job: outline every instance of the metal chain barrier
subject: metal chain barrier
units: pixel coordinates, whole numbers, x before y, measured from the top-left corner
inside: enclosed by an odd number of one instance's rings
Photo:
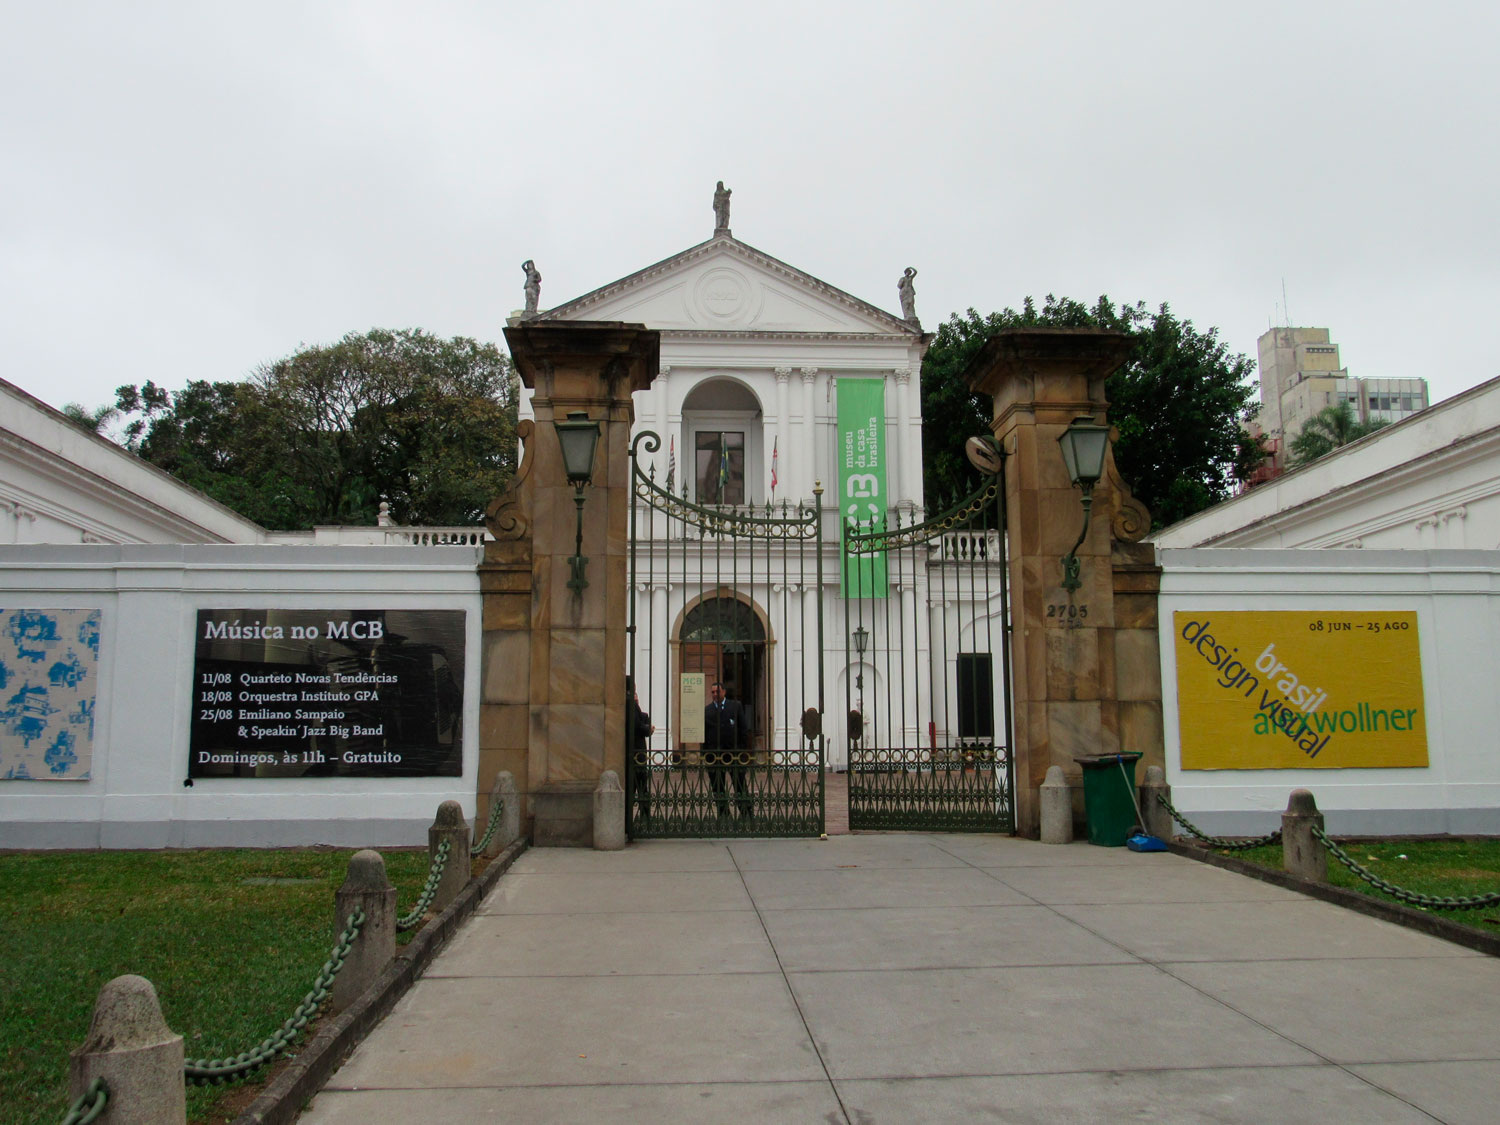
[[[189,1059],[185,1061],[185,1081],[191,1085],[216,1085],[236,1079],[257,1069],[272,1059],[294,1041],[329,995],[332,983],[343,965],[366,918],[363,911],[356,910],[349,918],[328,959],[323,965],[311,989],[281,1028],[253,1049],[236,1056],[219,1059]]]
[[[500,822],[504,802],[498,800],[492,803],[486,829],[481,839],[471,847],[471,852],[475,854],[482,853],[489,845]]]
[[[451,846],[451,840],[445,837],[441,842],[432,863],[426,883],[412,911],[408,915],[397,918],[396,927],[398,932],[404,932],[414,928],[419,924],[434,896],[441,880]]]
[[[1328,837],[1324,831],[1314,826],[1311,830],[1313,835],[1326,847],[1330,854],[1354,874],[1375,888],[1407,904],[1441,910],[1451,910],[1489,907],[1500,903],[1500,893],[1446,898],[1406,890],[1393,884],[1363,867]]]
[[[86,1092],[75,1101],[63,1119],[62,1125],[85,1125],[96,1120],[104,1111],[107,1106],[109,1097],[108,1087],[102,1078],[95,1078]]]
[[[1245,850],[1279,842],[1282,838],[1282,831],[1278,829],[1263,837],[1249,840],[1234,840],[1205,834],[1183,816],[1171,803],[1163,793],[1157,793],[1157,800],[1188,833],[1211,847],[1226,850]]]

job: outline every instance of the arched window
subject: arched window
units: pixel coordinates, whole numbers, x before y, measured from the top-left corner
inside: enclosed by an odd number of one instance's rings
[[[692,497],[697,503],[735,505],[760,502],[764,486],[761,480],[764,453],[762,436],[763,418],[760,403],[753,392],[735,379],[707,378],[691,390],[683,402],[683,448],[690,458],[685,468],[693,482]]]
[[[716,642],[729,645],[739,642],[764,642],[766,638],[763,625],[751,606],[737,599],[720,597],[701,602],[687,613],[683,622],[680,639],[685,642]]]

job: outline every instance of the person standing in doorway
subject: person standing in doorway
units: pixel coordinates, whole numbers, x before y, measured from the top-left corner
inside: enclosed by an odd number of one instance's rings
[[[649,810],[651,777],[649,739],[656,729],[652,723],[650,715],[641,709],[631,677],[626,676],[629,701],[627,721],[630,738],[630,764],[633,793],[639,820],[649,820]]]
[[[753,815],[748,767],[741,754],[746,747],[743,709],[739,702],[728,698],[722,682],[716,680],[710,687],[710,701],[705,710],[704,740],[702,747],[706,755],[705,761],[720,820],[727,820],[729,816],[729,788],[735,789],[741,819],[748,819]]]

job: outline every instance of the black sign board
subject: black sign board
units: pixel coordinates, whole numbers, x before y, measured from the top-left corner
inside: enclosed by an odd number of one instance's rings
[[[196,624],[189,777],[374,777],[461,776],[465,614],[463,610],[214,610],[199,610]]]

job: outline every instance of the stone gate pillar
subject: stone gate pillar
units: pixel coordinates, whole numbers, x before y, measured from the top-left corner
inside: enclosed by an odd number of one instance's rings
[[[592,845],[593,791],[605,769],[623,775],[628,588],[629,441],[633,419],[632,392],[649,387],[659,367],[659,334],[638,325],[610,322],[530,322],[504,329],[523,386],[533,391],[534,422],[522,422],[523,459],[509,487],[488,507],[487,524],[494,537],[479,568],[484,615],[479,779],[507,770],[516,778],[523,827],[538,845]],[[573,487],[567,481],[554,422],[580,410],[602,427],[591,486],[585,490],[582,554],[588,559],[585,590],[569,589],[577,526]]]
[[[972,390],[993,397],[992,431],[1006,454],[1006,489],[1013,666],[1013,705],[1018,832],[1033,836],[1039,832],[1039,790],[1050,766],[1061,765],[1074,794],[1075,820],[1082,821],[1081,774],[1074,757],[1119,751],[1143,753],[1136,777],[1149,765],[1164,765],[1156,607],[1159,573],[1151,545],[1138,542],[1150,529],[1149,515],[1118,478],[1111,452],[1097,486],[1088,531],[1079,549],[1081,587],[1074,592],[1063,589],[1061,561],[1083,527],[1082,493],[1070,481],[1056,439],[1076,417],[1087,415],[1106,423],[1105,379],[1125,360],[1131,344],[1124,334],[1087,329],[1028,329],[1003,332],[990,339],[964,373]]]

